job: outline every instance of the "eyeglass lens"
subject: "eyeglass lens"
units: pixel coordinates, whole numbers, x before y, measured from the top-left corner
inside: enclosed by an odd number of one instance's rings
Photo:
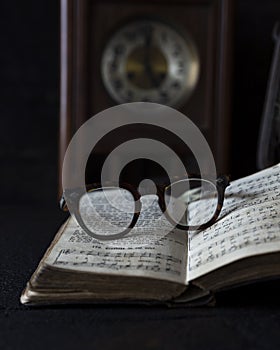
[[[218,193],[215,184],[209,181],[200,179],[189,179],[178,181],[173,183],[165,189],[164,197],[165,199],[167,213],[172,220],[178,224],[185,226],[199,226],[204,224],[213,218],[218,204]]]

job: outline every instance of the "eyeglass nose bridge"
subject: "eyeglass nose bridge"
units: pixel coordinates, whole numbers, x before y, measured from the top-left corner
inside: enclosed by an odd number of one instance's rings
[[[163,213],[164,213],[166,209],[166,205],[164,199],[164,191],[166,187],[166,185],[155,184],[155,188],[156,190],[150,188],[146,188],[146,190],[140,193],[138,189],[134,189],[133,191],[133,195],[135,202],[135,213],[139,213],[140,214],[142,207],[142,205],[141,198],[147,195],[152,195],[150,194],[157,196],[157,200],[160,208]]]

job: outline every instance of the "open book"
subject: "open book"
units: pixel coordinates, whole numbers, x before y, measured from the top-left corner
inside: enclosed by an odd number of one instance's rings
[[[114,241],[109,244],[98,241],[85,233],[72,218],[68,219],[59,231],[27,285],[21,297],[21,303],[34,304],[118,302],[134,302],[178,304],[210,303],[216,291],[242,284],[256,281],[262,279],[280,277],[280,164],[238,180],[233,181],[226,191],[224,206],[217,222],[207,229],[199,232],[187,232],[174,230],[160,240],[153,240],[148,244],[141,243],[145,236],[140,236],[138,242],[129,240]]]

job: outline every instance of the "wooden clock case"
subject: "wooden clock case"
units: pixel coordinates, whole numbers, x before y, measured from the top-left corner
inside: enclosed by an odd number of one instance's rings
[[[179,110],[193,121],[201,130],[209,143],[215,159],[218,172],[228,171],[230,113],[231,85],[233,6],[233,0],[178,0],[173,2],[160,0],[146,1],[119,1],[61,0],[61,45],[60,106],[60,133],[59,168],[61,169],[66,148],[73,134],[89,117],[117,103],[111,99],[102,82],[100,66],[102,52],[110,36],[120,25],[129,21],[134,18],[140,18],[144,16],[155,16],[171,23],[189,34],[196,46],[199,55],[200,67],[199,80],[190,98],[180,106]]]

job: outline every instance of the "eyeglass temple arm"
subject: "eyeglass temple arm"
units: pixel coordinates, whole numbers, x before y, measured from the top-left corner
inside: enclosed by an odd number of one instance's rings
[[[219,175],[217,178],[216,183],[218,187],[223,187],[224,189],[230,185],[230,176],[228,175]]]
[[[68,212],[68,208],[66,202],[66,201],[63,194],[62,195],[59,201],[59,208],[65,212]]]

